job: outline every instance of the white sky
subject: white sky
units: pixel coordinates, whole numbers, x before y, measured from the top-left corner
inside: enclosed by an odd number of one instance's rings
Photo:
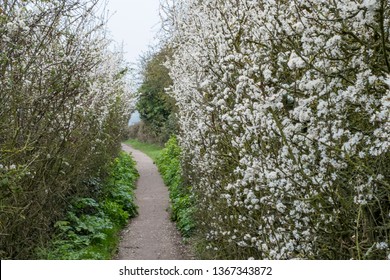
[[[153,44],[157,32],[160,28],[159,7],[159,0],[108,0],[107,7],[110,16],[108,23],[108,27],[114,40],[119,44],[123,44],[125,55],[127,62],[134,63],[138,61],[139,56],[148,50],[148,46]]]

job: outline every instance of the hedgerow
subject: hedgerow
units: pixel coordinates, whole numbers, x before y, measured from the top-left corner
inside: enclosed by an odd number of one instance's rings
[[[121,53],[109,50],[110,40],[106,37],[105,20],[97,16],[100,2],[93,0],[56,0],[50,1],[28,0],[26,1],[0,1],[0,222],[0,258],[7,259],[34,258],[36,247],[45,247],[54,229],[54,224],[63,218],[66,207],[75,197],[91,197],[98,187],[92,178],[105,178],[107,171],[107,164],[118,154],[122,132],[127,123],[134,99],[131,94],[126,76],[126,66],[123,61]]]
[[[180,163],[181,151],[179,146],[178,146],[176,137],[172,136],[165,145],[165,147],[161,152],[156,162],[160,173],[162,175],[164,182],[168,187],[169,191],[171,206],[171,219],[176,222],[176,224],[181,233],[185,237],[190,237],[193,233],[195,229],[194,215],[195,209],[191,197],[190,187],[185,184]]]
[[[165,7],[169,15],[164,22],[174,54],[168,65],[173,83],[171,95],[176,99],[181,133],[179,139],[184,164],[197,200],[199,230],[205,241],[203,256],[207,258],[308,259],[389,259],[390,225],[390,38],[390,2],[382,0],[304,1],[186,0]]]

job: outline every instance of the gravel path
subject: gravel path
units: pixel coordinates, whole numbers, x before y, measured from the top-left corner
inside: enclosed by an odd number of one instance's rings
[[[170,221],[169,214],[167,210],[169,206],[169,195],[167,187],[164,184],[156,166],[150,158],[141,152],[127,145],[122,144],[123,150],[132,154],[137,163],[137,169],[140,175],[137,184],[137,188],[135,192],[139,215],[131,220],[127,228],[123,231],[119,248],[117,259],[128,260],[155,260],[159,259],[164,260],[175,260],[192,259],[188,249],[182,242],[181,237],[174,224]]]

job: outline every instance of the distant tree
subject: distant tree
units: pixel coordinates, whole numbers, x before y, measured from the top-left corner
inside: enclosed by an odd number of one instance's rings
[[[166,142],[171,134],[175,133],[176,127],[176,122],[174,119],[175,104],[173,98],[166,93],[166,89],[170,87],[172,83],[168,70],[164,64],[171,55],[171,50],[168,48],[163,48],[159,51],[144,58],[142,73],[143,79],[142,83],[139,89],[139,99],[136,106],[138,111],[139,111],[141,120],[145,123],[146,128],[151,137],[157,139],[156,142]]]

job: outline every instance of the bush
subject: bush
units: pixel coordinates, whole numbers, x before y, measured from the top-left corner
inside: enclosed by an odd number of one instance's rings
[[[182,160],[196,198],[198,228],[204,239],[204,258],[260,259],[390,259],[390,139],[390,71],[389,54],[390,38],[387,30],[390,20],[389,1],[329,1],[324,6],[322,1],[281,1],[219,0],[201,1],[187,0],[175,4],[167,24],[173,54],[169,68],[173,83],[171,95],[177,101],[180,129],[179,143],[182,150]]]
[[[159,136],[155,131],[143,121],[139,121],[141,122],[132,125],[127,128],[126,129],[126,136],[127,136],[126,140],[129,139],[136,139],[141,142],[152,144],[164,145],[163,144],[162,140]]]
[[[65,220],[57,221],[55,225],[56,231],[50,247],[46,248],[39,248],[38,253],[39,257],[45,259],[111,259],[117,247],[118,241],[118,234],[123,227],[127,224],[129,218],[134,217],[137,213],[137,208],[134,202],[134,194],[135,182],[138,177],[138,174],[135,168],[135,163],[129,155],[122,152],[120,156],[114,160],[110,168],[110,174],[103,186],[97,200],[92,198],[84,197],[75,198],[69,207]]]
[[[195,208],[190,197],[191,197],[190,188],[185,186],[183,182],[180,162],[181,150],[177,143],[176,137],[172,136],[168,141],[158,158],[156,163],[165,183],[169,187],[171,206],[171,217],[173,221],[176,221],[177,226],[183,236],[188,237],[192,234],[195,228],[195,224],[193,218],[193,213],[195,212]]]
[[[109,50],[110,41],[106,37],[105,26],[101,20],[94,15],[97,11],[97,1],[62,0],[44,1],[0,1],[0,105],[0,259],[23,259],[34,258],[35,247],[46,245],[54,228],[54,224],[65,216],[64,209],[74,197],[91,197],[100,187],[88,178],[105,178],[107,170],[107,164],[119,153],[121,136],[128,120],[133,100],[126,77],[126,68],[120,52],[114,53]]]

